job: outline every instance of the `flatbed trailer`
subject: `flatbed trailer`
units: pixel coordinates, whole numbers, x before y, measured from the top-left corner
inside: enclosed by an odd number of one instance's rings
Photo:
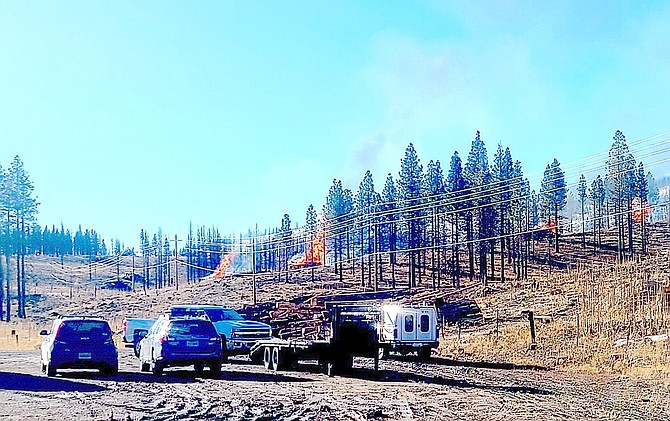
[[[378,327],[381,313],[378,308],[368,305],[334,305],[329,308],[331,315],[331,333],[329,338],[321,340],[293,339],[275,339],[259,341],[250,349],[250,358],[254,361],[263,363],[266,369],[276,371],[296,369],[299,360],[316,360],[323,371],[330,376],[351,372],[354,356],[374,358],[375,371],[378,369],[379,351]]]

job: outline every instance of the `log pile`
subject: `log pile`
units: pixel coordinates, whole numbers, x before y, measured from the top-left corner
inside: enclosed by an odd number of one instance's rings
[[[321,339],[326,338],[330,323],[327,310],[321,305],[313,305],[306,303],[298,304],[287,302],[280,302],[278,303],[265,303],[247,306],[237,311],[246,319],[259,321],[269,324],[272,328],[273,336],[283,339],[293,338],[316,339]]]

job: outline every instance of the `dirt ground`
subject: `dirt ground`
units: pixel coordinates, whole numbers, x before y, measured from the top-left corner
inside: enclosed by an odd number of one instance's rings
[[[120,352],[120,374],[107,379],[94,373],[66,373],[50,379],[39,371],[39,350],[17,351],[0,351],[0,419],[130,420],[215,419],[246,420],[459,420],[465,420],[670,419],[670,384],[653,381],[639,381],[622,378],[572,374],[535,367],[519,367],[508,364],[478,364],[438,358],[424,364],[401,358],[381,361],[379,373],[372,371],[372,360],[356,359],[354,373],[347,377],[329,377],[318,372],[316,364],[304,363],[298,371],[273,373],[242,358],[225,364],[220,379],[196,378],[192,368],[170,369],[159,379],[148,373],[140,373],[137,360],[130,349],[122,348]]]

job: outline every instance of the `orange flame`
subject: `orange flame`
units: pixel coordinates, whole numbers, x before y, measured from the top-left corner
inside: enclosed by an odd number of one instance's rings
[[[226,253],[222,258],[217,268],[213,274],[211,276],[216,279],[220,279],[224,277],[226,271],[230,266],[233,255],[232,253]]]
[[[291,266],[298,268],[299,267],[318,265],[323,265],[325,258],[325,234],[323,230],[320,230],[308,245],[308,247],[303,256],[296,260],[291,262]]]
[[[548,223],[546,223],[539,228],[542,230],[547,230],[553,234],[556,234],[556,225],[555,221],[551,221]]]
[[[634,222],[639,223],[646,219],[652,212],[651,207],[645,203],[640,207],[639,208],[634,210],[632,214],[632,218]]]

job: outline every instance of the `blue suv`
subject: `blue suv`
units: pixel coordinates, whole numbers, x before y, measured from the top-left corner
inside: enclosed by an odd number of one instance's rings
[[[245,320],[241,315],[234,310],[230,308],[218,305],[175,305],[170,308],[170,315],[174,317],[179,316],[193,316],[204,317],[210,320],[213,324],[222,341],[224,354],[222,359],[226,360],[228,355],[247,355],[252,347],[260,340],[268,340],[272,338],[272,333],[271,326],[261,322],[249,320]]]
[[[208,366],[212,377],[219,377],[221,373],[222,355],[222,343],[211,321],[204,318],[182,317],[172,317],[165,315],[158,318],[146,335],[139,343],[139,355],[141,371],[150,371],[159,376],[166,367],[193,365],[197,374],[202,374],[204,366]]]
[[[58,369],[97,369],[106,375],[116,375],[118,371],[118,352],[112,338],[112,332],[108,323],[100,318],[80,316],[69,316],[54,320],[50,332],[43,330],[39,333],[46,337],[41,346],[41,370],[51,377],[56,375]]]

